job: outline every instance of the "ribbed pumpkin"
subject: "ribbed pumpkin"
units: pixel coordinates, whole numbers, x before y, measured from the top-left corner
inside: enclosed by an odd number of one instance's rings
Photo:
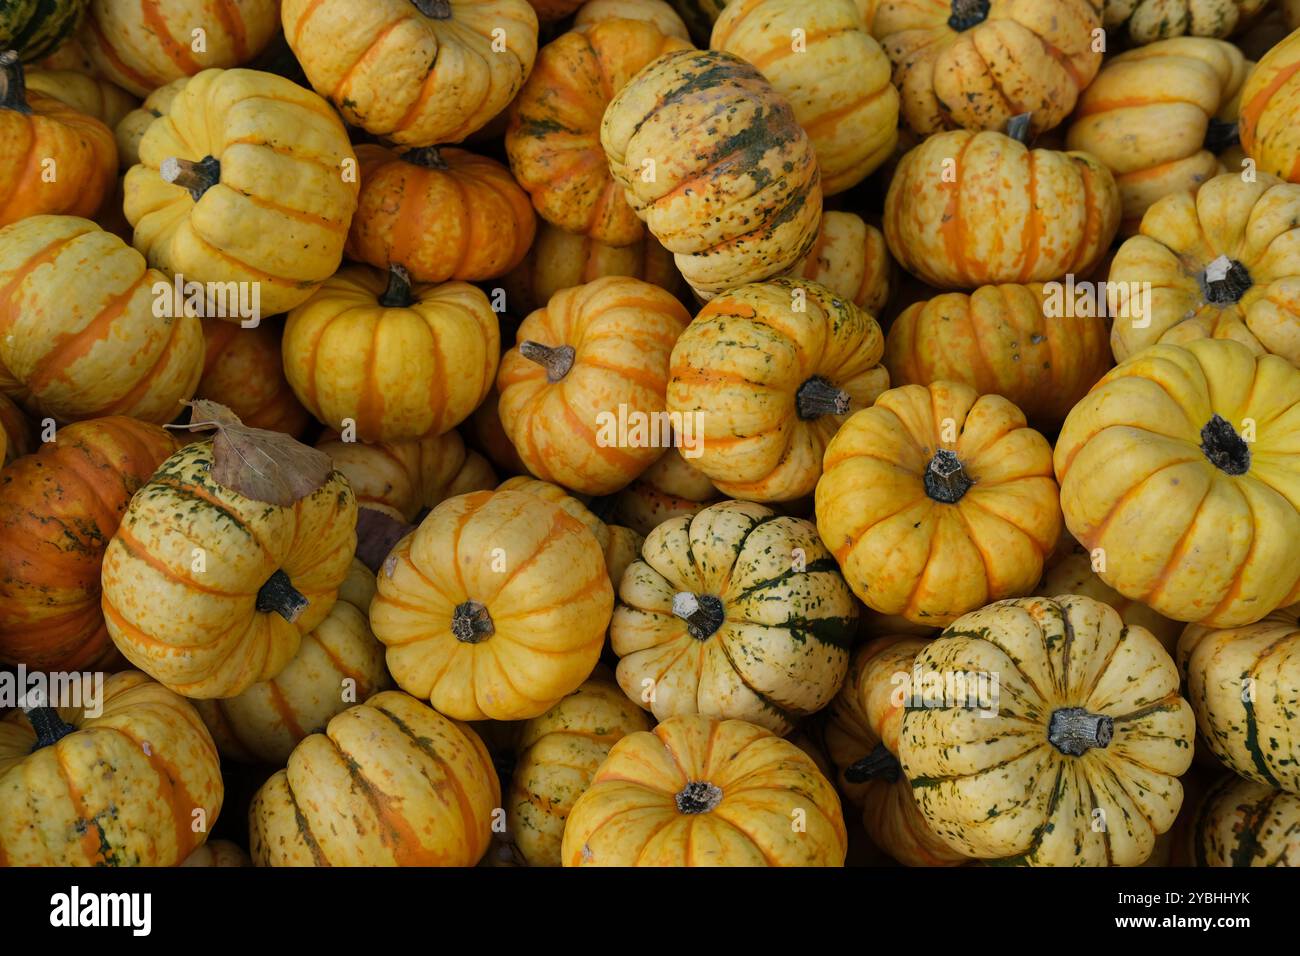
[[[1051,432],[1112,364],[1105,301],[1088,300],[1087,308],[1080,310],[1078,298],[1070,298],[1063,283],[982,286],[970,294],[950,292],[909,306],[891,324],[885,345],[885,361],[893,386],[949,381],[967,384],[981,394],[999,394],[1018,406],[1035,427]]]
[[[793,267],[788,276],[821,284],[836,295],[848,299],[874,317],[879,318],[897,281],[896,270],[884,237],[878,229],[851,212],[828,211],[823,213],[817,238],[808,255]]]
[[[294,395],[285,377],[281,357],[282,328],[278,322],[264,321],[254,328],[244,328],[234,323],[217,319],[204,319],[202,323],[206,352],[202,375],[195,392],[196,397],[210,399],[229,407],[247,426],[283,432],[299,438],[310,420],[310,415]]]
[[[473,866],[490,843],[493,811],[500,804],[500,785],[488,753],[474,731],[400,692],[386,691],[333,717],[324,733],[310,735],[293,750],[286,767],[270,778],[256,794],[249,810],[251,855],[258,866]]]
[[[114,185],[117,159],[112,133],[101,121],[83,113],[59,99],[39,92],[27,92],[23,69],[12,50],[0,51],[0,142],[6,144],[0,158],[0,227],[49,212],[88,217],[96,212]]]
[[[690,41],[690,35],[683,20],[666,0],[587,0],[576,13],[573,22],[573,29],[580,30],[589,28],[600,22],[613,19],[643,20],[654,24],[663,35]]]
[[[738,288],[709,302],[673,347],[668,411],[693,420],[700,454],[690,463],[709,478],[724,495],[759,501],[788,501],[810,494],[817,483],[827,443],[851,413],[869,404],[889,386],[888,374],[880,364],[884,343],[880,328],[872,317],[818,284],[785,277]]]
[[[297,654],[302,635],[318,626],[333,605],[355,550],[356,499],[339,472],[330,472],[321,486],[286,506],[253,499],[215,481],[213,441],[199,441],[169,457],[132,500],[105,554],[102,575],[104,616],[114,643],[133,664],[190,698],[235,697],[254,684],[274,678]]]
[[[1252,623],[1275,609],[1300,601],[1300,462],[1294,453],[1300,438],[1300,372],[1276,356],[1256,357],[1239,342],[1199,339],[1184,346],[1154,345],[1113,369],[1067,417],[1055,449],[1055,470],[1061,485],[1061,503],[1068,529],[1090,552],[1102,548],[1106,559],[1101,578],[1122,594],[1145,603],[1166,617],[1222,628]]]
[[[664,447],[662,431],[670,352],[691,317],[669,292],[633,278],[610,276],[556,293],[544,308],[531,313],[518,328],[516,346],[504,355],[497,378],[501,422],[524,463],[534,475],[583,494],[608,494],[625,487],[661,455]],[[627,422],[626,434],[621,434],[620,422]]]
[[[211,840],[188,855],[179,865],[183,867],[247,867],[252,865],[251,860],[246,852],[239,845],[227,840]]]
[[[288,314],[282,346],[285,374],[297,398],[321,421],[340,430],[350,418],[360,439],[373,442],[407,441],[442,434],[459,424],[483,401],[496,375],[500,352],[498,318],[483,292],[467,283],[413,284],[403,267],[393,266],[385,273],[363,267],[346,267],[323,284],[309,299]]]
[[[696,292],[706,297],[748,283],[783,274],[808,253],[814,243],[821,211],[820,177],[812,145],[788,104],[751,65],[732,55],[716,51],[681,51],[658,58],[623,88],[605,111],[600,138],[612,172],[632,207],[654,235],[675,257],[679,270]]]
[[[1051,447],[1039,433],[1027,427],[1022,411],[999,395],[979,395],[966,385],[939,381],[927,387],[910,385],[888,390],[871,407],[854,415],[831,440],[815,495],[818,530],[839,563],[851,588],[864,603],[885,614],[900,614],[913,622],[942,625],[993,600],[1029,593],[1039,582],[1045,558],[1055,546],[1062,525],[1057,486],[1052,476]]]
[[[337,106],[347,122],[400,145],[423,146],[459,142],[491,120],[514,98],[533,66],[537,52],[538,19],[527,0],[376,0],[360,8],[351,0],[283,0],[282,19],[286,40],[314,88]]]
[[[114,129],[120,168],[126,170],[140,162],[139,145],[150,124],[168,111],[176,96],[188,81],[189,77],[183,77],[156,89],[145,98],[138,108],[131,110],[120,119]]]
[[[176,95],[165,114],[150,124],[139,144],[140,163],[126,172],[124,211],[135,231],[133,242],[153,266],[198,282],[257,282],[262,316],[286,311],[302,302],[338,268],[359,188],[354,177],[344,177],[345,163],[355,158],[341,121],[321,98],[284,78],[256,70],[206,70],[192,78]]]
[[[606,276],[627,276],[641,280],[675,293],[682,284],[672,257],[653,237],[644,232],[639,240],[624,246],[611,246],[588,237],[569,232],[543,221],[532,246],[520,264],[502,280],[508,311],[518,315],[525,315],[546,305],[557,291],[590,282]]]
[[[956,850],[978,858],[1031,866],[1135,866],[1151,855],[1156,836],[1172,826],[1184,796],[1178,777],[1190,766],[1195,721],[1188,703],[1179,696],[1178,672],[1168,654],[1147,630],[1126,626],[1111,607],[1083,596],[1006,600],[963,616],[917,654],[914,673],[921,675],[921,687],[909,686],[899,739],[899,757],[922,812],[934,830]],[[985,690],[972,702],[971,684]]]
[[[909,0],[880,0],[870,27],[895,65],[894,82],[902,94],[902,117],[921,136],[958,127],[974,130],[999,129],[1011,116],[1032,111],[1034,132],[1054,128],[1072,111],[1079,94],[1096,74],[1103,56],[1093,33],[1101,26],[1099,6],[1092,0]]]
[[[1300,135],[1297,131],[1296,97],[1300,87],[1300,35],[1293,33],[1269,50],[1251,72],[1243,88],[1241,97],[1240,132],[1241,143],[1247,154],[1257,162],[1259,170],[1293,182],[1300,182]]]
[[[1258,354],[1270,351],[1300,368],[1300,185],[1286,184],[1265,173],[1257,173],[1253,182],[1245,182],[1239,173],[1226,173],[1205,183],[1195,194],[1184,192],[1168,196],[1154,204],[1143,218],[1140,234],[1125,241],[1111,263],[1109,281],[1116,289],[1120,313],[1112,327],[1111,342],[1115,357],[1121,361],[1157,342],[1180,344],[1206,337],[1234,339]],[[1150,284],[1150,315],[1133,294]]]
[[[1027,148],[1017,139],[999,132],[955,131],[932,136],[903,157],[890,184],[885,207],[884,229],[890,249],[901,265],[932,285],[946,289],[969,289],[980,285],[1053,281],[1067,274],[1086,275],[1100,262],[1118,229],[1121,210],[1120,196],[1112,174],[1099,160],[1086,153]]]
[[[1300,717],[1295,706],[1300,697],[1300,605],[1275,611],[1255,624],[1222,630],[1195,625],[1188,626],[1178,644],[1178,658],[1203,741],[1225,764],[1240,775],[1292,794],[1300,794]]]
[[[1227,37],[1267,5],[1268,0],[1103,0],[1103,23],[1107,30],[1122,28],[1130,42],[1136,45],[1150,44],[1167,38],[1188,35],[1194,37]]]
[[[0,866],[176,866],[203,842],[222,808],[223,788],[217,750],[190,703],[137,671],[110,675],[104,680],[100,716],[90,717],[80,708],[36,708],[30,715],[16,710],[0,721]]]
[[[561,845],[567,816],[614,744],[628,734],[649,731],[651,722],[612,682],[590,679],[543,714],[524,723],[520,731],[517,759],[506,804],[508,828],[529,866],[561,866]]]
[[[0,11],[0,50],[15,50],[28,62],[39,59],[50,53],[74,32],[80,22],[88,0],[9,0]]]
[[[278,29],[279,0],[242,0],[238,3],[214,6],[192,0],[91,0],[85,27],[79,35],[98,73],[140,97],[178,78],[195,75],[206,69],[236,67],[249,63],[266,47]],[[203,30],[203,49],[196,49],[194,30]]]
[[[255,684],[234,698],[195,701],[197,709],[223,757],[244,762],[284,766],[295,746],[310,734],[323,731],[331,718],[392,684],[384,665],[384,648],[371,634],[367,611],[376,591],[374,575],[354,558],[330,613],[309,633],[304,634],[298,653],[271,681]]]
[[[601,548],[589,530],[555,504],[523,491],[475,492],[446,500],[392,550],[378,577],[378,594],[369,611],[374,634],[388,647],[387,666],[399,686],[456,719],[519,720],[539,716],[583,682],[597,662],[613,604],[613,593]]]
[[[1070,149],[1087,151],[1113,172],[1120,192],[1125,232],[1134,232],[1143,214],[1157,199],[1175,192],[1193,190],[1222,169],[1216,156],[1236,138],[1236,101],[1250,67],[1239,49],[1226,41],[1182,36],[1127,51],[1109,59],[1092,84],[1083,93],[1065,139]]]
[[[1294,837],[1300,825],[1300,797],[1227,773],[1208,792],[1195,819],[1192,838],[1193,865],[1204,867],[1300,867],[1300,847]]]
[[[838,796],[810,757],[794,745],[751,723],[690,715],[670,718],[651,731],[629,734],[616,743],[569,814],[561,850],[563,866],[842,866],[848,842]]]
[[[797,718],[816,712],[831,700],[844,677],[857,615],[854,599],[811,522],[784,516],[754,503],[730,501],[713,505],[693,517],[674,517],[650,531],[640,557],[624,574],[610,628],[611,647],[620,658],[616,678],[626,694],[660,718],[697,713],[724,719],[742,719],[785,735]]]
[[[610,503],[610,514],[612,519],[642,535],[647,535],[657,526],[670,518],[695,515],[720,498],[712,482],[683,458],[678,448],[667,451],[633,483],[613,497]]]
[[[190,315],[158,315],[154,285],[171,284],[166,275],[147,267],[143,257],[124,242],[88,220],[73,216],[42,216],[29,217],[0,231],[0,363],[20,386],[14,397],[30,411],[62,422],[119,414],[159,423],[171,421],[194,392],[202,371],[204,342],[199,320]]]
[[[505,143],[512,171],[543,219],[567,231],[615,246],[631,244],[644,236],[644,227],[611,174],[600,140],[601,122],[610,101],[638,71],[667,52],[691,49],[689,42],[663,34],[654,24],[638,20],[616,19],[597,23],[586,30],[564,33],[540,50],[535,68],[511,107]]]
[[[348,257],[384,269],[393,264],[404,266],[416,282],[442,282],[449,279],[475,281],[499,277],[518,265],[534,240],[536,222],[527,197],[501,163],[460,149],[419,148],[397,153],[375,144],[357,147],[361,191],[345,249]]]
[[[32,425],[20,408],[2,392],[0,392],[0,468],[8,464],[15,459],[32,452],[34,438]]]
[[[813,142],[825,195],[843,192],[863,179],[890,157],[898,138],[899,95],[892,82],[890,60],[870,34],[853,0],[820,0],[812,6],[803,0],[744,0],[727,4],[714,24],[709,47],[732,53],[753,64],[790,103],[797,120]]]
[[[100,609],[100,572],[105,549],[132,497],[177,446],[171,435],[156,426],[120,416],[72,424],[56,431],[54,440],[0,472],[0,664],[24,664],[36,671],[70,671],[102,667],[118,660]]]
[[[129,113],[139,106],[139,100],[110,82],[72,70],[27,69],[25,78],[27,90],[57,98],[79,112],[100,120],[111,130]]]

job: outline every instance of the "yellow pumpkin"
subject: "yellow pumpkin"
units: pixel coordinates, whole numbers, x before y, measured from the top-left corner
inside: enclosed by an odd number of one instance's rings
[[[1123,28],[1130,42],[1137,46],[1184,35],[1195,37],[1225,37],[1235,32],[1266,6],[1269,0],[1103,0],[1103,24],[1109,30]]]
[[[1300,796],[1279,791],[1266,785],[1226,773],[1207,793],[1195,821],[1192,839],[1192,864],[1203,867],[1300,867],[1300,849],[1294,836],[1300,825]]]
[[[683,458],[678,447],[668,450],[633,483],[612,498],[610,514],[614,520],[641,535],[646,535],[657,526],[670,518],[695,515],[719,499],[717,490],[709,479]]]
[[[875,318],[880,317],[897,281],[896,269],[882,233],[853,212],[828,211],[823,213],[817,238],[809,254],[790,270],[788,276],[817,283],[825,287],[837,296],[846,298]]]
[[[1241,93],[1240,130],[1241,144],[1247,154],[1257,162],[1260,171],[1272,174],[1291,182],[1300,182],[1300,138],[1297,134],[1295,99],[1300,86],[1300,32],[1293,32],[1264,55],[1248,77]]]
[[[249,810],[250,853],[257,866],[472,866],[482,857],[490,844],[493,814],[500,803],[500,785],[486,748],[471,728],[440,714],[401,692],[384,691],[332,718],[323,733],[308,736],[293,750],[286,767],[270,778],[255,795]]]
[[[237,324],[217,319],[204,319],[202,324],[206,350],[203,372],[195,392],[196,397],[215,401],[227,406],[248,426],[286,433],[295,437],[300,437],[310,420],[310,415],[293,394],[284,374],[281,356],[282,327],[276,322],[262,322],[254,328],[244,328]]]
[[[821,286],[802,280],[783,278],[741,287],[710,301],[681,336],[673,350],[667,397],[669,412],[693,423],[696,448],[682,447],[694,455],[689,461],[727,496],[758,501],[790,501],[810,494],[818,481],[827,444],[849,414],[869,404],[888,387],[888,374],[880,364],[884,342],[875,319]]]
[[[1125,596],[1141,601],[1166,617],[1221,628],[1252,623],[1277,608],[1300,601],[1300,463],[1295,454],[1300,435],[1300,371],[1274,355],[1255,357],[1247,347],[1228,340],[1195,340],[1184,347],[1156,344],[1111,370],[1067,417],[1057,442],[1054,463],[1067,527],[1088,551],[1105,555],[1101,579]]]
[[[151,122],[168,111],[177,94],[189,80],[188,76],[175,80],[152,91],[138,107],[123,115],[113,128],[117,145],[120,167],[125,170],[140,162],[139,145]]]
[[[300,402],[322,422],[340,430],[350,423],[361,440],[371,442],[402,442],[443,434],[467,418],[484,399],[496,375],[500,352],[498,318],[484,292],[467,283],[413,284],[402,266],[391,266],[386,274],[365,267],[351,266],[340,270],[288,315],[282,345],[285,374]]]
[[[73,70],[27,69],[26,74],[26,88],[59,99],[81,113],[96,118],[113,130],[124,117],[139,106],[139,101],[126,91],[108,81]]]
[[[747,722],[688,715],[670,718],[649,732],[630,733],[616,743],[567,817],[561,851],[563,866],[842,866],[848,844],[839,799],[812,759],[795,745]],[[791,825],[797,817],[805,822],[803,828]]]
[[[613,19],[624,19],[643,20],[654,24],[663,35],[690,41],[690,35],[682,19],[666,0],[586,0],[578,10],[573,21],[573,30],[587,29],[602,21]]]
[[[613,591],[599,544],[587,528],[556,505],[526,491],[475,492],[444,501],[391,551],[378,577],[378,593],[369,611],[375,636],[387,646],[387,665],[398,686],[458,720],[519,720],[539,716],[583,682],[597,662],[613,603]]]

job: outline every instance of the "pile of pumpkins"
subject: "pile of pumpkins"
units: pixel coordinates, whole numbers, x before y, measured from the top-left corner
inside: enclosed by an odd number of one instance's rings
[[[15,674],[106,673],[97,707],[29,697],[0,718],[0,865],[262,865],[1300,865],[1300,3],[1295,0],[520,0],[18,0],[0,11],[0,662]]]

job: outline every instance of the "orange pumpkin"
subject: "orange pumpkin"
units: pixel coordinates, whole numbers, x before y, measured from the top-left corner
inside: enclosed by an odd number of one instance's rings
[[[278,322],[263,321],[253,328],[244,328],[234,323],[217,319],[203,319],[203,329],[206,351],[202,375],[195,393],[195,397],[210,399],[229,407],[247,426],[283,432],[299,438],[311,419],[307,411],[295,397],[284,375],[280,349],[282,329]]]
[[[601,21],[612,19],[625,19],[644,20],[652,23],[666,36],[677,37],[685,41],[690,41],[689,32],[681,17],[665,0],[587,0],[579,9],[573,20],[573,29],[579,30],[588,28]]]
[[[1296,101],[1300,84],[1300,30],[1289,35],[1266,54],[1249,75],[1241,94],[1240,129],[1241,144],[1247,154],[1257,162],[1259,170],[1276,175],[1291,182],[1300,182],[1300,138],[1298,134]]]
[[[612,498],[611,518],[645,536],[658,525],[673,517],[695,515],[721,497],[710,480],[682,457],[680,449],[674,448],[668,450],[635,481]]]

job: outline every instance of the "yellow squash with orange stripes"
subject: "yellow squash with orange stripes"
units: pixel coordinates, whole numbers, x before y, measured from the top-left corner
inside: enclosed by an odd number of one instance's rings
[[[874,318],[879,319],[898,280],[897,269],[890,254],[885,238],[878,228],[867,223],[858,214],[842,211],[825,211],[822,216],[816,241],[808,254],[791,269],[787,276],[817,283],[827,288],[837,296],[847,298]]]
[[[1297,126],[1296,96],[1300,89],[1300,33],[1293,33],[1268,51],[1249,75],[1241,94],[1240,131],[1241,143],[1247,154],[1257,162],[1259,170],[1276,175],[1291,182],[1300,182],[1300,133]]]
[[[202,375],[195,393],[195,397],[210,399],[229,407],[247,426],[283,432],[299,438],[310,420],[310,415],[294,395],[284,375],[281,353],[282,327],[278,321],[265,321],[252,329],[218,319],[206,319],[202,322],[206,353]]]

